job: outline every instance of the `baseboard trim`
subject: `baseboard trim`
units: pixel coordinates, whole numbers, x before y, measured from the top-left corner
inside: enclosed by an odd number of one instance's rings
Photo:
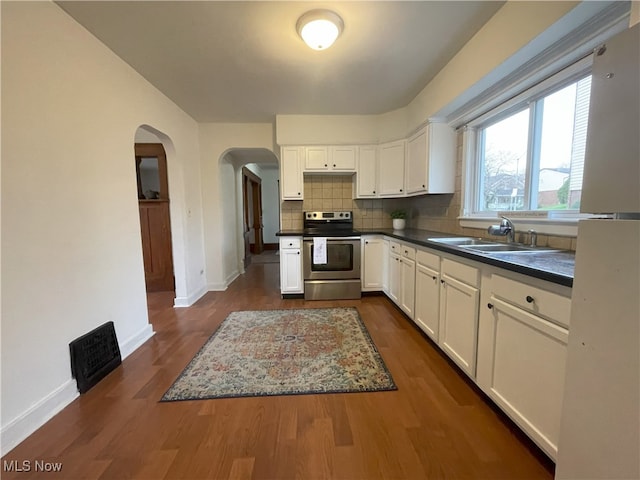
[[[140,347],[144,343],[153,336],[155,335],[151,324],[148,324],[136,334],[132,336],[128,339],[120,344],[120,349],[121,357],[123,360]]]
[[[13,449],[79,396],[76,380],[70,379],[56,389],[10,422],[0,430],[0,451],[3,456]]]
[[[207,284],[207,291],[225,291],[228,287],[240,274],[239,270],[236,270],[229,275],[228,275],[224,282],[210,283]]]
[[[207,293],[208,289],[204,284],[201,288],[192,294],[186,297],[176,297],[174,300],[174,307],[189,307],[191,306]]]

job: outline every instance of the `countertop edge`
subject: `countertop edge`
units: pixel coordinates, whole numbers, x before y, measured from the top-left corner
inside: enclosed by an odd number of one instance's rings
[[[407,230],[415,235],[409,237],[404,231],[400,231],[389,229],[379,229],[363,230],[361,229],[356,231],[361,235],[382,235],[394,238],[413,244],[455,255],[464,258],[547,281],[564,286],[572,288],[573,284],[573,276],[556,273],[519,263],[513,263],[495,256],[474,252],[451,246],[440,243],[430,241],[426,238],[441,237],[455,237],[460,235],[432,231],[412,229]],[[284,230],[276,232],[276,236],[280,237],[295,236],[305,236],[301,230]],[[425,237],[424,239],[420,239],[414,238],[416,234]],[[521,258],[526,261],[526,256]]]

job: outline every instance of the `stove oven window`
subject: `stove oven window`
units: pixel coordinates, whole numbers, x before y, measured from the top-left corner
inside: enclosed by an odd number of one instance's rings
[[[327,271],[349,271],[353,270],[353,244],[335,244],[327,243],[327,264],[318,264],[312,263],[311,270],[316,272]],[[313,258],[313,245],[311,245],[311,258]]]

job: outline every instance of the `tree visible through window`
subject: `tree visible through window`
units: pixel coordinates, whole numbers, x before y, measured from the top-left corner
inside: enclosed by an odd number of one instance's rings
[[[478,185],[474,211],[537,210],[578,210],[580,202],[589,104],[591,77],[587,76],[537,99],[532,99],[505,117],[490,120],[478,128]]]

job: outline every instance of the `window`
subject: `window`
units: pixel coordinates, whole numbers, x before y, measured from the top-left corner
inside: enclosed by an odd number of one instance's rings
[[[489,113],[473,125],[476,141],[474,152],[475,179],[472,186],[473,192],[471,209],[473,214],[506,211],[579,211],[588,116],[591,76],[583,71],[580,75],[554,82],[551,86],[548,81]]]

